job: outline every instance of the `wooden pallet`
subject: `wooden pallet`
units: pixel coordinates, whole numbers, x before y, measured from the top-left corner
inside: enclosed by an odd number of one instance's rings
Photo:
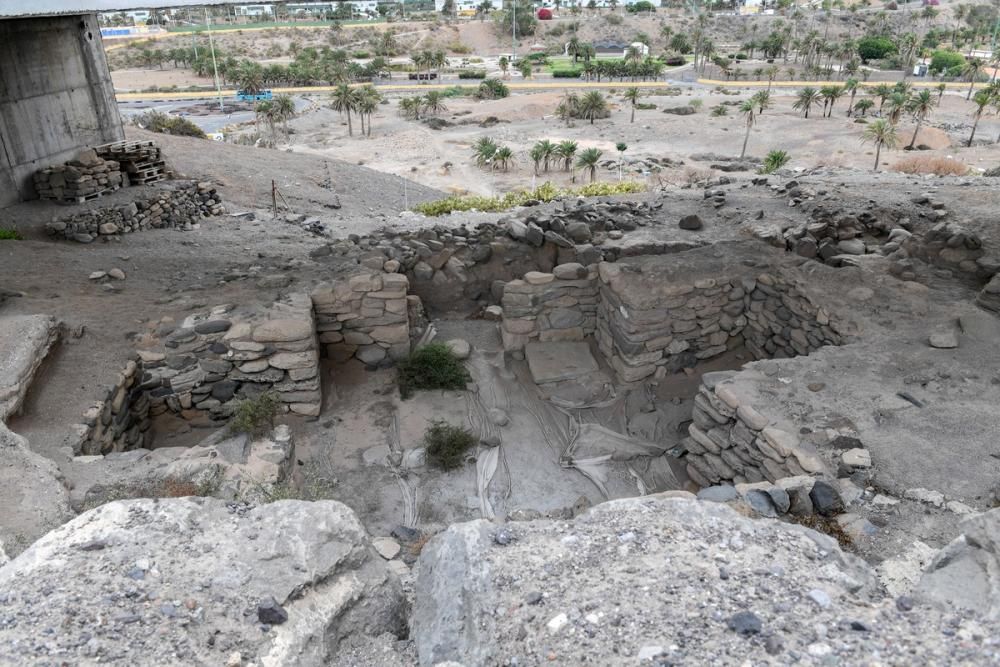
[[[166,175],[163,173],[158,173],[150,176],[135,178],[130,177],[130,185],[145,185],[154,183],[159,181],[166,180]]]
[[[153,170],[162,171],[165,167],[165,161],[160,160],[158,161],[149,161],[138,163],[125,163],[126,172],[130,174]]]
[[[96,200],[106,195],[108,195],[118,190],[121,186],[112,186],[103,190],[86,195],[71,197],[65,197],[58,199],[54,199],[48,200],[65,205],[74,205]]]

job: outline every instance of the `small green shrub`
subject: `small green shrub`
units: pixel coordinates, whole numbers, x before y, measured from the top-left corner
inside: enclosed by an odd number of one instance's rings
[[[235,433],[245,433],[252,436],[261,436],[272,428],[281,404],[279,396],[273,391],[267,391],[254,398],[244,400],[239,403],[229,423],[230,430]]]
[[[582,68],[572,68],[570,69],[552,69],[552,78],[579,78],[583,72]]]
[[[481,80],[486,78],[487,72],[484,70],[463,70],[458,73],[458,79],[477,79]]]
[[[790,156],[786,151],[780,150],[770,150],[765,158],[759,173],[764,174],[769,174],[779,169],[789,162]]]
[[[726,106],[720,104],[716,106],[711,109],[710,115],[714,117],[720,117],[728,115],[728,110]]]
[[[434,465],[445,470],[455,469],[462,465],[465,453],[475,444],[475,438],[469,431],[440,420],[432,420],[424,436],[424,442],[428,461]]]
[[[22,237],[18,231],[14,229],[6,228],[0,228],[0,240],[22,240]]]
[[[960,69],[964,67],[965,63],[965,58],[962,54],[955,51],[945,50],[935,50],[932,54],[929,70],[933,73],[947,71],[956,68]]]
[[[482,80],[475,96],[480,99],[499,99],[506,98],[509,94],[509,89],[503,82],[498,79],[492,78]]]
[[[400,394],[403,399],[409,398],[416,390],[464,390],[471,377],[463,364],[445,343],[431,343],[417,349],[404,361],[399,364],[398,379]]]
[[[702,109],[704,102],[700,99],[694,99],[689,102],[688,106],[692,107],[695,111],[699,111]]]
[[[636,109],[641,110],[655,110],[658,106],[654,103],[644,103],[640,102],[635,105]]]
[[[153,132],[161,133],[178,136],[186,136],[206,139],[204,132],[196,125],[188,119],[177,116],[173,116],[157,111],[149,111],[136,117],[135,121],[138,126]]]

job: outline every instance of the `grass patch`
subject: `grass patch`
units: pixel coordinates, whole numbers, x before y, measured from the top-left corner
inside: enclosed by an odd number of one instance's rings
[[[23,240],[23,238],[17,230],[8,228],[0,228],[0,240]]]
[[[417,349],[404,361],[399,364],[398,379],[400,394],[403,399],[409,398],[417,390],[463,390],[471,378],[462,361],[458,359],[447,345],[439,342],[429,344]]]
[[[578,188],[561,189],[547,182],[533,190],[520,190],[509,192],[500,197],[490,197],[475,195],[458,195],[439,200],[421,203],[414,207],[415,211],[431,217],[443,215],[456,211],[476,210],[486,212],[498,212],[508,210],[531,201],[549,202],[563,196],[605,196],[643,192],[647,188],[643,183],[635,181],[591,183]]]
[[[928,156],[911,156],[898,161],[892,166],[892,170],[908,174],[929,174],[962,176],[968,174],[969,168],[965,163],[951,158]]]
[[[790,160],[790,156],[786,151],[780,150],[770,150],[766,156],[762,166],[758,172],[762,174],[770,174],[784,166]]]
[[[428,461],[435,466],[445,470],[451,470],[459,467],[463,464],[465,453],[475,444],[475,437],[467,430],[447,423],[441,420],[432,420],[424,436],[424,444],[426,449]]]
[[[234,433],[245,433],[251,436],[261,436],[272,429],[281,404],[277,393],[273,391],[267,391],[254,398],[240,401],[229,423],[230,430]]]
[[[211,497],[219,490],[222,480],[217,470],[201,479],[188,479],[176,477],[169,477],[153,480],[147,480],[92,487],[88,492],[82,504],[82,510],[86,511],[113,501],[147,498]]]
[[[251,487],[248,493],[244,494],[244,499],[249,502],[260,503],[269,503],[284,500],[299,500],[308,501],[331,500],[340,500],[337,496],[338,486],[336,477],[328,466],[324,466],[315,461],[310,461],[299,467],[298,473],[301,481],[297,483],[290,477],[274,485],[256,484]]]

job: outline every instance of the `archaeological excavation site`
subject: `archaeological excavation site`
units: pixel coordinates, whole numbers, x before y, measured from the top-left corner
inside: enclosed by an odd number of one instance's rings
[[[504,206],[430,212],[455,192],[429,186],[416,166],[409,178],[292,144],[323,111],[309,106],[285,133],[288,149],[162,133],[123,123],[92,1],[67,10],[0,9],[0,636],[0,665],[448,667],[556,665],[999,665],[1000,657],[1000,199],[992,176],[913,174],[836,165],[752,170],[710,169],[687,180],[612,191],[539,189]],[[47,54],[60,62],[38,69],[24,54]]]

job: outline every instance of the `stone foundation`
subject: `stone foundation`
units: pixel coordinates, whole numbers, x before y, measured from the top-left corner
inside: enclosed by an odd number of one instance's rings
[[[329,358],[339,362],[355,357],[367,365],[374,366],[404,359],[410,354],[410,338],[409,311],[417,306],[413,301],[419,297],[407,296],[409,281],[404,274],[372,272],[359,274],[332,284],[322,284],[313,291],[311,296],[316,315],[316,328],[319,340]]]
[[[88,431],[81,446],[82,454],[101,454],[150,446],[147,435],[151,418],[170,412],[188,420],[225,420],[232,414],[240,400],[256,397],[268,390],[275,391],[285,411],[306,416],[319,416],[322,401],[318,346],[310,298],[304,294],[291,294],[265,313],[241,313],[224,306],[189,318],[164,338],[162,348],[139,351],[136,359],[130,361],[104,399],[84,413]]]
[[[158,228],[192,229],[205,217],[220,215],[225,212],[215,188],[210,182],[176,181],[157,186],[156,194],[150,198],[112,207],[90,210],[56,219],[46,225],[46,232],[52,236],[82,243],[90,243],[100,238],[110,238],[122,234]]]
[[[713,254],[683,255],[683,261],[657,257],[605,262],[586,268],[576,264],[559,265],[552,274],[533,273],[504,285],[502,334],[506,351],[522,349],[529,340],[579,340],[594,333],[600,350],[623,382],[640,381],[658,372],[673,373],[744,345],[756,359],[805,355],[825,345],[841,345],[843,338],[827,312],[812,301],[797,285],[796,278],[781,272],[765,273],[739,262],[721,264]]]
[[[541,342],[556,341],[579,341],[596,332],[598,300],[596,264],[588,268],[576,262],[556,266],[553,273],[527,272],[522,280],[514,280],[504,284],[502,297],[503,319],[501,330],[505,350],[523,349],[527,343],[536,340]]]

